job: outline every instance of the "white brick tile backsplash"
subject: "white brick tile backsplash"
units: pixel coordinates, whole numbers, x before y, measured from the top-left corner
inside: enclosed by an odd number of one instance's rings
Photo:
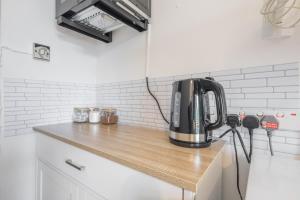
[[[286,93],[286,98],[288,98],[299,99],[299,103],[300,102],[300,98],[299,93],[295,92],[293,93]]]
[[[5,112],[8,111],[19,111],[26,110],[24,108],[20,107],[5,107]]]
[[[16,120],[29,120],[40,119],[41,118],[40,114],[32,114],[28,115],[29,114],[25,115],[18,115],[16,116]]]
[[[227,93],[226,98],[233,99],[244,99],[245,97],[245,95],[243,94],[228,94]]]
[[[297,92],[298,94],[299,90],[299,86],[286,86],[286,87],[284,86],[282,87],[274,87],[274,92]]]
[[[242,73],[246,74],[249,73],[253,73],[264,72],[273,71],[273,66],[260,66],[256,67],[251,67],[242,69]]]
[[[271,108],[288,108],[295,109],[299,108],[300,101],[298,100],[300,99],[269,99],[268,102],[268,107]]]
[[[14,93],[15,91],[15,87],[8,86],[4,86],[4,92],[7,93]]]
[[[258,140],[254,140],[253,144],[253,148],[257,149],[266,150],[268,149],[268,142],[266,141]],[[249,148],[249,139],[244,139],[244,141],[247,147]]]
[[[24,87],[27,85],[25,83],[17,82],[4,82],[4,86],[7,87]]]
[[[5,96],[4,99],[6,101],[13,101],[11,100],[20,101],[25,101],[26,99],[27,98],[23,96],[19,96],[9,97]]]
[[[4,121],[4,123],[8,122],[12,122],[16,121],[16,116],[5,116]]]
[[[37,97],[38,96],[39,97],[44,95],[40,93],[29,93],[27,92],[23,94],[27,97]]]
[[[6,92],[5,95],[5,97],[18,97],[25,96],[24,93],[15,93],[17,92],[12,93]]]
[[[53,123],[59,123],[65,121],[71,121],[72,109],[76,106],[92,107],[96,105],[96,86],[89,84],[63,83],[36,80],[10,79],[6,78],[4,86],[4,136],[13,136],[28,133],[32,131],[31,127],[38,125]],[[13,131],[9,129],[14,126],[15,127]]]
[[[77,106],[92,107],[90,106],[108,107],[116,107],[118,111],[120,123],[130,124],[160,129],[168,129],[168,125],[163,120],[158,110],[156,103],[148,93],[144,79],[135,80],[123,82],[107,83],[99,85],[74,83],[63,83],[39,80],[9,79],[5,79],[4,84],[4,121],[6,128],[4,134],[6,136],[14,136],[32,132],[32,127],[38,125],[67,122],[71,120],[73,107]],[[175,80],[190,78],[203,78],[208,76],[212,76],[222,84],[225,90],[228,109],[228,113],[238,113],[243,110],[248,114],[256,114],[258,111],[266,113],[275,114],[279,111],[289,113],[299,106],[299,84],[298,63],[290,63],[288,64],[263,66],[239,69],[226,70],[214,72],[208,72],[196,74],[187,74],[176,76],[161,77],[149,79],[149,84],[152,92],[157,96],[164,114],[168,119],[170,114],[169,111],[171,102],[172,84]],[[300,154],[300,131],[282,130],[274,131],[273,138],[275,154]],[[267,136],[264,130],[259,129],[255,131],[254,142],[255,149],[268,150],[268,145]],[[246,143],[248,147],[249,138],[248,133],[244,129],[240,128]],[[224,127],[214,132],[221,133],[227,128]],[[225,140],[232,143],[232,137],[226,137]],[[215,113],[215,107],[211,107],[211,111]],[[212,101],[211,106],[215,106]]]
[[[58,88],[42,88],[41,91],[41,93],[49,93],[53,94],[53,93],[57,95],[57,94],[61,92],[62,91]]]
[[[286,71],[286,76],[298,76],[299,74],[299,70],[297,69],[295,70],[290,70]]]
[[[295,63],[291,63],[281,64],[274,65],[274,70],[289,70],[298,69],[299,67],[299,65],[296,61]]]
[[[192,78],[192,75],[190,74],[186,74],[184,75],[180,75],[174,76],[174,81],[188,79]]]
[[[40,93],[41,89],[40,88],[36,88],[22,87],[16,87],[16,92],[29,93]]]
[[[4,107],[6,108],[15,107],[16,105],[17,104],[13,101],[9,100],[4,100]]]
[[[282,144],[284,143],[276,143],[276,146],[274,143],[273,148],[275,152],[279,152],[293,154],[299,154],[300,150],[300,145]]]
[[[211,76],[210,75],[209,71],[208,73],[200,73],[192,74],[192,78],[203,78]]]
[[[24,79],[10,78],[3,78],[4,83],[23,83],[26,81]]]
[[[241,88],[227,88],[229,89],[224,89],[226,94],[230,94],[241,93]]]
[[[236,88],[253,87],[265,87],[267,83],[266,79],[251,79],[247,80],[241,80],[231,81],[231,86],[232,88]]]
[[[210,76],[214,77],[221,76],[232,75],[241,74],[241,70],[239,69],[233,69],[231,70],[225,70],[212,72],[211,71]]]
[[[257,73],[245,74],[245,78],[247,79],[260,78],[275,77],[280,77],[284,76],[284,71],[276,71],[274,72],[263,72]]]
[[[26,79],[21,81],[23,82],[24,81],[25,83],[32,84],[42,84],[43,85],[45,81],[41,80],[34,80]],[[8,81],[10,80],[9,78]]]
[[[24,110],[14,111],[7,111],[7,110],[4,112],[5,116],[10,116],[19,115],[23,115],[27,113],[28,112]]]
[[[245,93],[272,93],[274,89],[272,88],[274,87],[257,87],[253,88],[242,88],[242,92]],[[277,91],[280,92],[284,92],[282,91]]]
[[[17,107],[28,107],[37,106],[41,106],[41,102],[39,101],[16,101],[15,104]]]
[[[267,107],[267,100],[259,99],[247,99],[243,100],[239,99],[232,99],[231,102],[231,107],[249,108],[263,108]]]
[[[294,76],[292,77],[286,77],[272,78],[268,78],[268,86],[292,86],[299,85],[299,78],[298,76]]]
[[[238,74],[240,75],[234,75],[220,76],[215,77],[216,82],[217,81],[232,80],[239,80],[244,79],[244,75],[242,74]]]
[[[5,126],[5,130],[15,130],[22,129],[28,127],[24,124],[20,124],[22,125],[11,125],[13,126],[7,125]]]
[[[252,93],[250,94],[246,94],[245,98],[248,99],[280,99],[285,98],[285,93]]]
[[[25,121],[14,121],[10,122],[6,122],[5,125],[6,126],[14,126],[21,125],[25,124]]]
[[[300,139],[292,138],[287,138],[286,141],[286,143],[290,144],[299,145],[300,145]]]
[[[266,131],[265,134],[254,134],[253,139],[254,137],[254,140],[268,141],[268,137]],[[272,142],[280,143],[284,143],[286,142],[286,138],[284,137],[272,136]]]

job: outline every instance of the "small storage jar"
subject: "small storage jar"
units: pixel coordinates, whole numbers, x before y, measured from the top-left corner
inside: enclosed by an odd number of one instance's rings
[[[88,122],[89,118],[89,113],[90,109],[88,108],[77,108],[79,107],[73,109],[73,113],[72,118],[73,122],[80,123]]]
[[[100,109],[98,108],[91,108],[89,114],[89,122],[92,123],[99,123],[100,121]]]
[[[104,124],[108,124],[106,125],[112,124],[116,124],[118,122],[118,118],[117,111],[115,108],[105,108],[101,109],[101,123]]]

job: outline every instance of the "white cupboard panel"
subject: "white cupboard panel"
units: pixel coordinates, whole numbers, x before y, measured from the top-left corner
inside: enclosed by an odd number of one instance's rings
[[[63,176],[47,167],[46,165],[41,162],[38,162],[38,171],[37,192],[37,199],[40,200],[75,200],[74,193],[74,186],[72,182],[67,179]]]
[[[182,189],[153,177],[114,162],[104,158],[88,152],[41,134],[37,134],[37,150],[38,158],[44,162],[52,165],[56,168],[60,170],[96,193],[110,200],[154,200],[182,200]],[[84,170],[79,170],[69,165],[64,161],[71,159],[75,165],[84,167]]]

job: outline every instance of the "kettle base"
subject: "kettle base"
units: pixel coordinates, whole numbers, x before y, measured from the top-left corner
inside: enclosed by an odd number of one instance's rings
[[[175,140],[171,138],[169,138],[170,142],[175,145],[183,147],[192,148],[205,148],[210,146],[211,145],[211,141],[210,143],[193,143],[181,141]]]

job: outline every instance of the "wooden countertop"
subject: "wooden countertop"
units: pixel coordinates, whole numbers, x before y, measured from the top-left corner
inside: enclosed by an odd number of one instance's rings
[[[201,178],[204,174],[206,170],[214,160],[218,154],[222,152],[224,142],[218,141],[207,148],[197,149],[185,148],[173,145],[169,142],[167,132],[153,129],[132,126],[118,125],[111,125],[113,126],[94,124],[65,123],[63,124],[58,124],[45,126],[35,127],[33,129],[48,136],[55,138],[61,141],[74,146],[106,158],[149,175],[177,186],[191,191],[196,193],[198,184],[201,182]]]

